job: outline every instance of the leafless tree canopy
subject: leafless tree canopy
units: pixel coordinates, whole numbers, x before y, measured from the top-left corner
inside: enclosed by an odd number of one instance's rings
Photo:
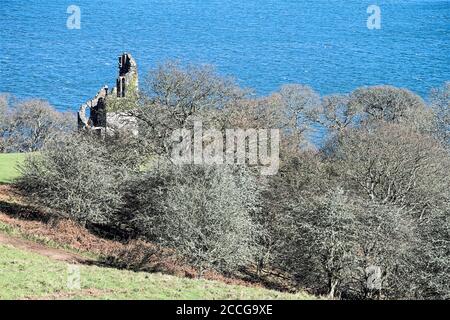
[[[33,99],[22,101],[14,101],[14,99],[8,99],[7,96],[0,96],[0,109],[1,113],[0,124],[0,151],[7,152],[33,152],[38,150],[43,147],[46,142],[58,135],[65,134],[69,132],[73,132],[75,127],[74,115],[66,112],[58,112],[44,100]]]
[[[431,107],[435,114],[435,122],[437,134],[438,138],[442,139],[446,144],[450,146],[450,81],[444,84],[441,88],[437,88],[431,91]]]
[[[413,122],[414,118],[426,111],[425,108],[425,103],[421,98],[410,91],[405,89],[401,89],[389,86],[377,86],[373,87],[361,88],[354,91],[351,95],[351,104],[358,108],[362,109],[367,117],[367,121],[376,121],[383,120],[389,122],[404,122],[408,121]]]
[[[316,294],[355,299],[449,299],[450,265],[450,212],[449,83],[433,91],[429,104],[410,91],[389,86],[364,87],[347,94],[336,94],[322,97],[309,87],[295,84],[287,85],[266,97],[255,97],[228,78],[221,77],[210,67],[167,63],[150,72],[139,99],[128,112],[138,120],[139,133],[137,137],[99,137],[81,134],[67,136],[56,134],[65,122],[45,102],[34,100],[20,103],[11,108],[5,98],[0,99],[0,146],[2,150],[41,151],[28,159],[22,168],[23,174],[17,184],[31,200],[87,225],[101,225],[122,238],[142,238],[172,249],[201,274],[208,269],[235,275],[243,270],[257,279],[269,274],[289,288],[305,288]],[[262,177],[250,168],[240,166],[176,165],[170,162],[171,143],[167,141],[174,129],[191,128],[195,119],[201,119],[204,126],[224,130],[228,128],[281,129],[280,166],[277,176]],[[320,132],[325,143],[322,147],[307,140],[313,130]]]

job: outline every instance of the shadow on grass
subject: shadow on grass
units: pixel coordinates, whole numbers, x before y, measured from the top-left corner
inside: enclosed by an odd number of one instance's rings
[[[250,283],[257,284],[261,285],[266,288],[282,292],[290,292],[293,290],[289,290],[292,288],[291,280],[286,277],[279,275],[274,274],[271,270],[266,269],[262,271],[259,275],[253,270],[247,268],[243,268],[239,270],[240,276],[239,278]]]
[[[37,221],[42,222],[47,224],[51,220],[51,216],[48,214],[46,214],[39,210],[31,206],[8,202],[4,201],[0,201],[0,212],[1,212],[13,218],[30,221]]]

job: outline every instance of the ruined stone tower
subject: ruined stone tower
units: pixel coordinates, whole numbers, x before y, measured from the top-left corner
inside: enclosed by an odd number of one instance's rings
[[[119,99],[132,98],[136,98],[138,93],[138,78],[137,65],[135,61],[129,53],[123,53],[119,58],[119,62],[118,66],[119,72],[116,82],[116,86],[109,92],[107,86],[102,87],[95,97],[89,100],[80,107],[78,114],[78,126],[80,130],[93,130],[102,133],[108,128],[124,128],[126,123],[134,122],[128,116],[119,110],[107,110],[107,102],[113,102]],[[89,117],[87,114],[88,108],[90,112]]]
[[[119,75],[116,81],[117,97],[125,97],[128,89],[132,90],[138,87],[137,66],[135,61],[130,54],[124,53],[119,58]]]

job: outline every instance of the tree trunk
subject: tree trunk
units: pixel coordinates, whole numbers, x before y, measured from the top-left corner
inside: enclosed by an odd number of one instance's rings
[[[334,280],[334,282],[331,278],[329,281],[329,286],[330,290],[328,296],[328,298],[333,299],[335,298],[336,288],[338,284],[338,280]]]

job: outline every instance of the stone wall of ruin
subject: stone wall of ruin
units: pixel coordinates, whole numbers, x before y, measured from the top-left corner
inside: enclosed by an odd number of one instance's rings
[[[107,100],[128,98],[130,96],[136,96],[138,92],[138,76],[137,65],[130,53],[124,53],[119,56],[118,72],[118,76],[116,80],[116,86],[110,92],[107,86],[102,87],[95,97],[82,105],[79,110],[78,115],[78,126],[80,130],[91,130],[103,132],[109,127],[112,129],[117,128],[124,128],[126,123],[136,123],[125,114],[117,111],[111,112],[107,109]],[[120,117],[127,118],[121,120]],[[90,111],[88,116],[86,112]]]

